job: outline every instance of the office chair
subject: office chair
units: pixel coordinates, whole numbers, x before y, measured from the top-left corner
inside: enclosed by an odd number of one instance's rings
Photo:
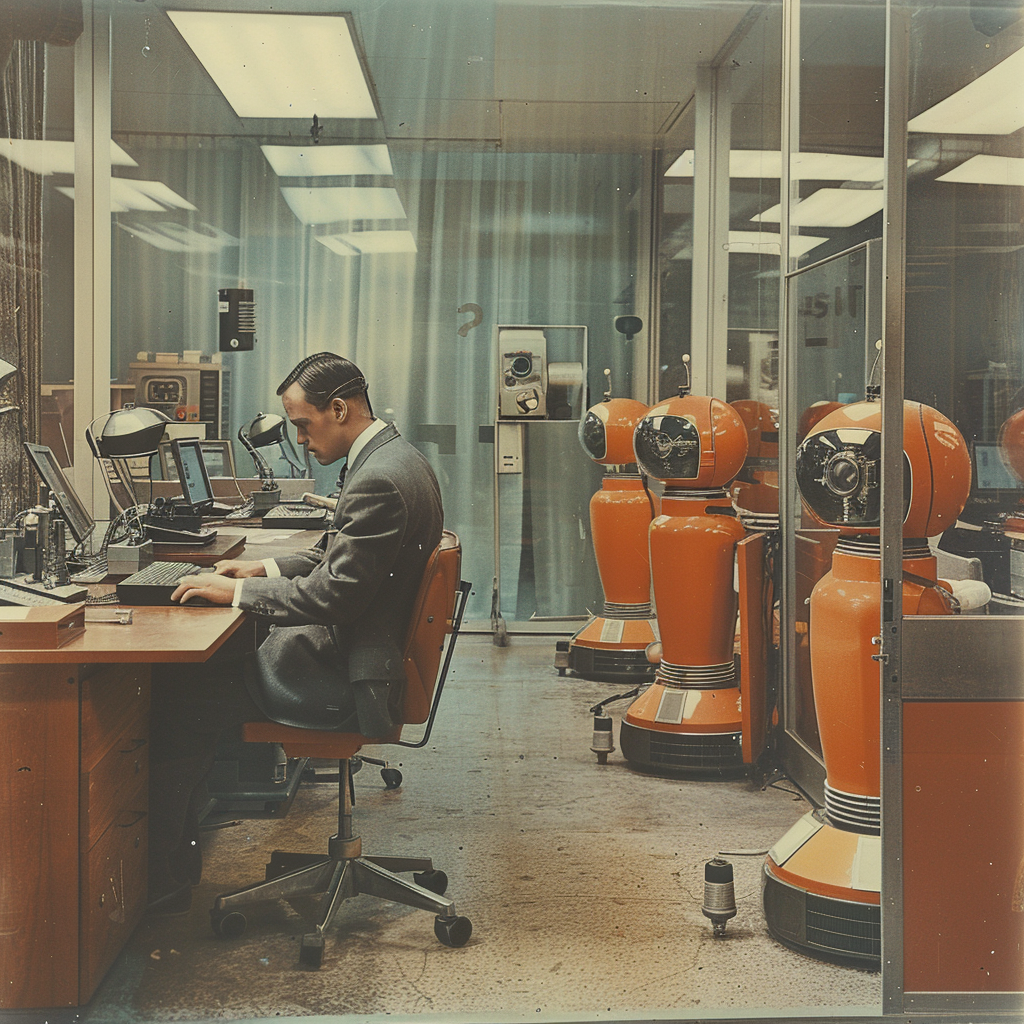
[[[430,858],[363,857],[360,838],[352,832],[352,760],[364,743],[390,743],[419,748],[427,743],[457,638],[470,586],[461,580],[461,547],[457,535],[447,531],[428,561],[415,602],[403,654],[407,680],[401,703],[402,724],[427,724],[423,737],[415,742],[401,740],[401,723],[384,737],[296,728],[269,722],[245,723],[242,735],[247,741],[281,743],[290,757],[332,758],[338,761],[338,832],[329,839],[327,856],[274,851],[266,869],[266,880],[217,897],[210,913],[213,932],[222,937],[238,937],[245,931],[246,920],[240,908],[252,903],[323,893],[316,930],[303,935],[299,962],[311,968],[320,968],[324,950],[324,935],[344,901],[362,893],[435,913],[435,935],[444,946],[460,947],[469,940],[473,926],[467,918],[456,915],[454,902],[444,897],[448,876],[433,868]],[[414,871],[412,883],[395,873]],[[451,636],[445,652],[445,635]]]

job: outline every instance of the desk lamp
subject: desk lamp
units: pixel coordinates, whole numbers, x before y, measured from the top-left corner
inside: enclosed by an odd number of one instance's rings
[[[838,408],[814,425],[797,449],[796,480],[804,501],[820,521],[840,532],[830,570],[816,583],[810,598],[810,656],[813,694],[826,773],[824,809],[806,813],[771,849],[763,865],[763,905],[769,932],[777,939],[815,958],[880,969],[881,810],[880,669],[878,641],[881,625],[881,405],[870,399]],[[969,494],[971,475],[970,459],[964,439],[952,421],[928,406],[906,400],[903,408],[904,488],[902,602],[903,615],[948,615],[961,608],[956,585],[937,579],[936,559],[926,541],[955,523]]]
[[[141,520],[131,472],[127,459],[141,457],[151,457],[157,453],[159,444],[170,418],[160,411],[146,407],[137,407],[130,403],[120,409],[100,415],[85,428],[85,437],[95,458],[113,467],[113,474],[104,472],[104,481],[110,497],[125,519],[131,542],[139,543],[144,539],[145,530]],[[114,490],[115,481],[120,484],[132,499],[126,506]],[[97,433],[96,426],[102,420],[102,426]]]
[[[604,370],[608,385],[602,402],[589,409],[579,425],[579,442],[590,459],[606,468],[601,488],[592,496],[589,507],[592,539],[604,596],[603,614],[592,617],[570,640],[557,643],[555,665],[563,675],[566,669],[583,678],[616,682],[650,680],[654,670],[646,655],[647,647],[658,639],[656,618],[652,612],[648,531],[652,517],[652,506],[635,465],[632,443],[634,428],[650,407],[638,400],[612,397],[609,369]]]
[[[276,444],[282,444],[286,437],[285,422],[282,416],[260,412],[248,425],[240,428],[237,437],[252,457],[261,482],[261,490],[249,492],[254,514],[261,515],[281,503],[281,494],[280,487],[276,485],[273,470],[257,449]]]
[[[733,580],[737,543],[746,536],[725,488],[742,467],[747,451],[747,430],[737,412],[721,399],[690,394],[688,378],[676,397],[656,404],[638,423],[632,444],[639,469],[665,484],[658,517],[650,523],[649,536],[652,582],[663,651],[653,684],[628,707],[619,730],[621,750],[628,762],[656,771],[714,774],[743,767],[741,703],[733,655],[738,600]]]

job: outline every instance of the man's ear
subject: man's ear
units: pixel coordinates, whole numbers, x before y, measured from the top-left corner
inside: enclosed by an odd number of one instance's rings
[[[338,422],[343,423],[347,420],[347,416],[349,409],[348,404],[344,399],[336,398],[332,400],[333,409]]]

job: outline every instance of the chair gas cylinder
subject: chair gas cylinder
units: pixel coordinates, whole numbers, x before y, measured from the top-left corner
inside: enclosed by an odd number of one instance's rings
[[[769,931],[776,939],[813,957],[878,970],[881,958],[881,816],[880,665],[886,659],[879,646],[882,617],[881,546],[881,404],[871,399],[836,409],[812,426],[797,450],[796,480],[803,499],[819,521],[840,531],[830,569],[815,585],[810,598],[810,659],[813,694],[826,773],[824,808],[807,813],[771,848],[763,866],[763,904]],[[903,406],[904,489],[902,601],[903,615],[948,615],[958,610],[947,583],[937,579],[936,560],[926,541],[955,523],[968,497],[971,476],[970,459],[963,437],[952,421],[928,406],[908,401]]]
[[[644,403],[628,398],[611,398],[610,370],[606,369],[607,388],[603,401],[589,409],[579,424],[579,441],[585,452],[593,461],[606,467],[601,489],[590,500],[590,522],[596,560],[604,594],[603,614],[593,616],[568,642],[562,641],[556,648],[556,666],[561,674],[570,673],[588,679],[617,682],[651,679],[654,673],[645,653],[647,646],[658,638],[658,626],[652,609],[648,533],[654,505],[634,464],[632,440],[635,427],[649,409]]]
[[[639,421],[634,436],[634,452],[640,470],[665,483],[660,510],[649,529],[652,580],[662,647],[654,682],[626,711],[620,730],[620,746],[627,761],[650,770],[714,774],[743,768],[742,713],[734,660],[734,648],[738,601],[733,581],[737,543],[746,536],[725,487],[741,469],[747,452],[747,428],[733,407],[715,397],[690,395],[688,381],[674,398],[658,403]]]
[[[714,937],[724,936],[727,922],[737,914],[734,889],[733,865],[719,856],[706,862],[704,873],[705,879],[702,912],[712,923]]]

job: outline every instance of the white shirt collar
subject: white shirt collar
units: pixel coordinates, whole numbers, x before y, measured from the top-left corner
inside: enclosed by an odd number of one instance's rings
[[[349,451],[347,458],[346,466],[351,468],[360,453],[369,441],[381,431],[387,427],[388,423],[378,418],[375,418],[357,437],[354,441]]]

